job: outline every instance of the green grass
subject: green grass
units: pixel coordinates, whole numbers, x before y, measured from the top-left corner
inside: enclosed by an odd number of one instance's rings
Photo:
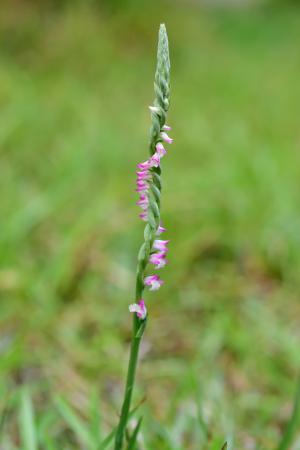
[[[138,375],[135,405],[146,395],[146,402],[137,410],[137,419],[143,414],[141,450],[220,449],[226,439],[230,448],[276,449],[291,411],[300,362],[299,301],[300,240],[299,183],[300,177],[299,128],[300,106],[300,9],[225,11],[202,10],[194,6],[184,6],[172,5],[129,7],[118,12],[77,6],[56,11],[23,6],[0,9],[0,102],[1,106],[0,143],[1,152],[0,205],[1,218],[0,253],[1,336],[0,341],[0,446],[7,450],[47,450],[96,449],[115,426],[121,401],[130,335],[128,304],[132,301],[136,255],[142,235],[142,224],[138,221],[134,185],[136,162],[146,159],[149,116],[147,105],[151,104],[157,29],[161,20],[167,23],[171,48],[172,68],[172,101],[169,119],[175,141],[164,164],[163,218],[171,241],[170,265],[164,271],[165,285],[157,295],[147,295],[150,314]]]

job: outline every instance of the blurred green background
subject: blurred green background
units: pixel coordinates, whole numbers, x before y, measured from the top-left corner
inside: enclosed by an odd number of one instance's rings
[[[56,449],[87,448],[56,416],[55,398],[61,394],[86,424],[91,396],[98,395],[104,430],[109,431],[117,422],[128,355],[131,319],[127,308],[133,297],[136,257],[144,228],[136,216],[135,165],[146,158],[150,118],[148,106],[152,103],[158,24],[165,21],[170,41],[172,72],[170,122],[174,142],[163,162],[163,220],[171,240],[169,266],[160,274],[167,282],[157,294],[146,294],[150,318],[142,349],[135,403],[145,395],[144,449],[200,449],[203,433],[210,440],[227,438],[239,449],[274,448],[290,413],[300,361],[299,293],[300,249],[300,10],[295,2],[215,4],[192,1],[85,1],[39,1],[2,2],[0,12],[0,138],[1,156],[0,175],[1,253],[0,286],[1,305],[0,374],[0,450],[21,449],[16,398],[25,385],[30,391],[40,428],[59,443]]]

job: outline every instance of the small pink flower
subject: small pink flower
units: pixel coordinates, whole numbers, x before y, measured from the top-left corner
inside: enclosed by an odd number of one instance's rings
[[[170,131],[171,129],[171,127],[166,124],[162,127],[162,130],[166,131]]]
[[[160,287],[164,282],[160,278],[158,275],[150,275],[152,276],[148,276],[144,279],[144,283],[146,286],[150,286],[150,291],[158,290]]]
[[[144,211],[146,211],[147,210],[149,205],[148,202],[144,201],[138,201],[136,204]]]
[[[136,191],[140,193],[144,193],[148,191],[149,186],[147,182],[143,180],[138,180],[136,183]]]
[[[153,113],[158,113],[160,112],[160,108],[156,106],[149,106],[150,111]]]
[[[162,133],[161,131],[161,135],[160,133],[162,139],[166,142],[170,144],[173,142],[173,139],[168,136],[168,134],[163,131]]]
[[[157,269],[164,267],[167,264],[166,255],[164,252],[160,252],[158,253],[154,253],[150,256],[149,261],[156,266]]]
[[[153,246],[154,249],[159,251],[162,252],[168,252],[167,244],[171,241],[167,240],[160,240],[158,239],[154,241]]]
[[[152,167],[159,167],[160,165],[160,155],[159,157],[158,153],[154,153],[150,159],[151,161]]]
[[[142,180],[137,180],[136,184],[138,184],[136,185],[142,187],[146,187],[148,188],[149,186],[147,182],[148,181]]]
[[[152,177],[151,176],[148,170],[144,170],[142,171],[138,171],[136,172],[137,176],[137,179],[138,181],[143,180],[148,180]]]
[[[150,169],[152,166],[151,160],[150,159],[142,163],[140,163],[136,166],[143,171]]]
[[[142,220],[147,222],[148,220],[148,213],[145,211],[143,211],[143,212],[139,214],[139,218]]]
[[[143,201],[148,200],[148,198],[145,194],[141,194],[139,200]]]
[[[143,194],[139,197],[141,198],[135,203],[143,209],[147,209],[149,204],[149,200],[147,196]]]
[[[144,300],[142,299],[137,303],[136,303],[129,305],[129,311],[137,314],[137,317],[142,320],[146,319],[147,311]]]
[[[147,192],[148,192],[148,188],[139,187],[139,186],[134,190],[137,192],[141,194],[143,194]]]
[[[165,228],[161,225],[160,224],[157,230],[156,234],[159,235],[167,230],[165,229],[167,228]]]
[[[160,158],[164,156],[167,153],[162,143],[160,141],[156,146],[156,152]]]

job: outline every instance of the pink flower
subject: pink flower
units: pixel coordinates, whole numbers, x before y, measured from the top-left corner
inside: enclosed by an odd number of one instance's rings
[[[166,142],[170,144],[173,142],[173,139],[168,136],[168,134],[163,131],[162,133],[161,131],[161,135],[160,133],[162,139]]]
[[[168,252],[167,244],[171,241],[167,240],[160,240],[158,239],[154,241],[153,246],[154,249],[159,251],[162,252]]]
[[[167,153],[162,143],[160,141],[156,146],[156,152],[160,158],[164,156]]]
[[[156,234],[159,235],[167,230],[165,229],[167,228],[165,228],[161,225],[160,224],[157,230]]]
[[[136,189],[136,192],[141,193],[146,193],[148,188],[139,187],[139,185]]]
[[[170,131],[171,129],[171,127],[166,124],[162,127],[162,130],[166,131]]]
[[[146,319],[147,311],[144,300],[142,298],[138,303],[138,304],[136,303],[129,305],[129,311],[137,314],[137,317],[142,320]]]
[[[149,186],[147,182],[143,180],[138,180],[136,184],[137,188],[136,186],[136,191],[140,193],[144,193],[148,191]]]
[[[142,180],[137,180],[136,184],[138,185],[136,186],[148,188],[149,186],[147,182],[148,181]]]
[[[156,106],[149,106],[150,111],[153,113],[158,113],[160,112],[160,108]]]
[[[152,166],[153,168],[152,162],[151,164],[151,159],[150,159],[142,163],[140,163],[136,166],[143,171],[150,169]]]
[[[158,253],[154,253],[150,256],[149,261],[156,266],[157,269],[164,267],[167,264],[166,255],[164,252],[160,252]]]
[[[154,153],[150,159],[152,166],[153,167],[158,167],[160,164],[160,155],[159,157],[158,153]]]
[[[143,180],[149,180],[151,176],[149,172],[147,171],[149,170],[141,170],[143,171],[138,171],[136,172],[137,176],[137,179],[138,181]]]
[[[150,291],[158,290],[160,287],[164,282],[162,281],[158,275],[150,275],[152,276],[148,276],[144,279],[144,283],[146,286],[150,286]]]
[[[153,167],[158,167],[160,164],[160,154],[157,152],[155,152],[148,160],[142,163],[140,163],[136,166],[141,170],[138,172],[137,171],[138,179],[146,179],[148,170]],[[160,149],[160,153],[163,153],[163,151],[159,146]],[[141,172],[145,172],[144,176],[143,174],[142,176]]]
[[[144,209],[144,210],[148,208],[149,202],[149,201],[148,197],[144,194],[143,193],[140,197],[140,199],[135,203],[139,206],[143,209]]]
[[[139,214],[140,219],[147,222],[148,220],[148,215],[146,211],[143,212]]]

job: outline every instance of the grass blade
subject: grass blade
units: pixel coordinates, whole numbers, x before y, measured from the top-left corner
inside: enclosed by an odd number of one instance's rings
[[[25,388],[21,393],[20,416],[20,430],[22,445],[23,450],[38,450],[37,443],[36,433],[36,429],[34,417],[34,412],[32,402],[28,392]]]
[[[211,450],[227,450],[227,442],[228,441],[224,442],[224,439],[220,437],[217,437],[213,439],[209,447],[210,449]]]
[[[299,430],[300,420],[300,377],[299,377],[295,396],[294,401],[294,405],[292,413],[290,418],[285,429],[282,439],[278,447],[278,450],[288,450],[291,448],[291,444],[295,434]]]
[[[129,440],[127,450],[135,450],[136,446],[135,446],[137,438],[141,426],[142,420],[142,416],[138,421],[138,422],[132,434],[132,435]]]
[[[55,402],[58,410],[61,415],[65,420],[78,439],[89,448],[95,448],[95,443],[93,437],[90,433],[89,428],[83,422],[74,412],[68,404],[61,398],[56,398]]]
[[[114,437],[116,432],[116,428],[114,428],[110,434],[103,440],[98,448],[98,450],[105,450],[112,441]]]
[[[110,433],[101,443],[97,450],[105,450],[112,441],[114,437],[117,430],[117,427],[115,427]],[[140,406],[144,401],[144,399],[142,399],[131,411],[128,416],[128,419],[130,419]]]
[[[92,434],[95,444],[93,448],[97,450],[99,445],[100,444],[102,440],[101,419],[100,407],[98,398],[98,394],[94,391],[91,398],[90,403],[90,433]]]

